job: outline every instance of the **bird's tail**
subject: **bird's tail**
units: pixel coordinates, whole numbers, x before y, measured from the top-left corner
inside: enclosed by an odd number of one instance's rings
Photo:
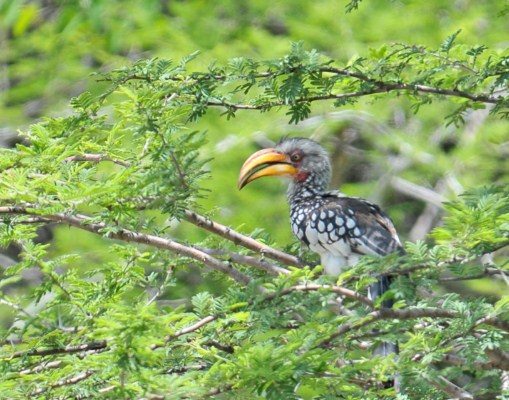
[[[381,296],[390,289],[390,287],[393,281],[393,276],[380,276],[378,280],[370,285],[368,289],[368,296],[370,300],[374,301]],[[387,308],[392,308],[394,303],[392,299],[387,299],[382,302],[382,307]]]
[[[368,296],[370,300],[374,301],[388,291],[393,280],[393,276],[381,276],[377,281],[368,287]],[[399,353],[399,347],[397,343],[385,342],[381,342],[373,352],[374,357],[379,356],[385,357],[390,355]],[[397,375],[392,378],[383,382],[384,387],[387,388],[394,387],[398,393],[399,392],[400,380]],[[382,307],[387,308],[392,308],[394,301],[391,299],[382,300]]]
[[[393,280],[393,276],[382,276],[378,278],[377,282],[371,284],[368,289],[368,296],[370,300],[374,301],[388,291]],[[397,343],[383,342],[375,349],[374,354],[376,356],[387,356],[394,353],[397,354],[399,350]],[[394,301],[391,299],[387,299],[382,301],[382,307],[387,308],[392,308]]]

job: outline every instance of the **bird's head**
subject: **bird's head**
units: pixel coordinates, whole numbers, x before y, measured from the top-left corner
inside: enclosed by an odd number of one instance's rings
[[[331,169],[329,157],[327,153],[323,147],[315,141],[305,138],[288,138],[278,143],[275,147],[261,150],[253,154],[246,160],[241,169],[238,182],[239,190],[251,182],[261,177],[283,175],[290,176],[294,184],[307,184],[313,186],[319,190],[325,190],[329,184],[331,173]]]

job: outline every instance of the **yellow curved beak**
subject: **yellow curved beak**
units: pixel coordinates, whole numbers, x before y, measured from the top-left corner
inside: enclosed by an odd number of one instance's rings
[[[240,171],[238,182],[238,186],[239,190],[254,180],[265,176],[288,175],[296,174],[298,171],[295,167],[290,164],[287,156],[277,151],[273,148],[267,148],[259,151],[250,156],[244,163]]]

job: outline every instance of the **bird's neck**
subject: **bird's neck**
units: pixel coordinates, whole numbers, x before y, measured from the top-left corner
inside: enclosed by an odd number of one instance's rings
[[[323,195],[327,191],[328,182],[323,181],[310,176],[307,180],[303,182],[297,181],[292,181],[288,188],[287,195],[288,201],[290,205],[297,203],[303,200],[307,200],[311,198]]]

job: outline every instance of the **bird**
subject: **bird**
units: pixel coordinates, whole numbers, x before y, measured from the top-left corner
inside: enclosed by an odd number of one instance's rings
[[[395,252],[404,253],[403,247],[391,218],[377,205],[365,199],[347,196],[339,191],[328,191],[332,173],[330,158],[326,150],[317,142],[308,138],[294,137],[283,139],[273,147],[257,151],[246,160],[241,168],[238,180],[239,190],[255,180],[269,176],[286,176],[290,177],[287,193],[287,198],[290,210],[290,221],[291,229],[295,237],[320,256],[321,263],[326,274],[337,276],[348,268],[357,264],[362,256],[384,256]],[[388,291],[392,280],[392,276],[381,276],[368,287],[368,297],[374,301]],[[387,355],[398,352],[396,344],[383,342],[375,351],[375,355]],[[389,298],[382,301],[382,307],[393,307],[393,300]]]

